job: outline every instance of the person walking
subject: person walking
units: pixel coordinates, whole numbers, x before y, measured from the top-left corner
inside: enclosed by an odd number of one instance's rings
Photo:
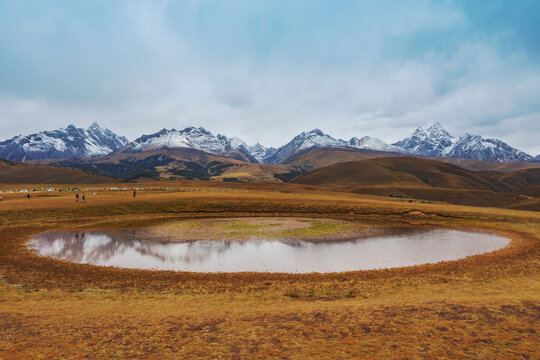
[[[134,190],[133,193],[133,198],[137,197],[136,196],[136,190]]]
[[[85,194],[82,194],[82,200],[84,204],[85,202]]]
[[[28,192],[27,194],[27,198],[29,201],[30,197],[30,195]]]
[[[79,195],[77,192],[76,197],[76,201],[78,204],[79,200]]]

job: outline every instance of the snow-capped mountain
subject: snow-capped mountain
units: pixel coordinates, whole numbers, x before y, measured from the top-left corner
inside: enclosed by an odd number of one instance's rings
[[[248,151],[256,158],[258,162],[263,163],[267,163],[269,158],[270,158],[274,155],[277,150],[276,148],[271,147],[267,148],[263,146],[259,143],[256,143],[255,145],[247,147]]]
[[[523,152],[512,147],[498,139],[490,139],[477,135],[466,134],[456,139],[446,131],[440,123],[436,123],[426,130],[420,127],[408,138],[393,144],[402,148],[409,153],[433,157],[446,157],[499,162],[524,161],[532,161],[533,157]]]
[[[265,147],[259,143],[252,146],[248,146],[244,141],[234,135],[232,138],[228,138],[233,148],[240,148],[241,146],[247,150],[256,160],[256,162],[261,163],[266,163],[266,160],[274,154],[277,150],[276,148],[270,147],[269,148]]]
[[[72,125],[53,131],[44,131],[28,135],[20,135],[0,143],[0,158],[13,161],[25,161],[46,159],[74,158],[100,156],[108,154],[129,142],[125,137],[119,136],[107,129],[101,128],[97,123],[93,123],[88,129],[78,128]]]
[[[46,159],[76,158],[101,156],[113,153],[125,153],[140,152],[162,148],[185,148],[198,150],[223,157],[255,163],[279,164],[288,162],[297,156],[314,149],[347,149],[352,151],[367,150],[416,154],[431,157],[447,157],[499,162],[522,161],[540,161],[540,154],[535,158],[506,144],[500,140],[487,138],[477,135],[466,134],[457,138],[448,133],[440,123],[435,123],[426,130],[420,127],[408,138],[390,145],[379,139],[366,136],[359,138],[354,137],[347,141],[334,138],[318,129],[299,134],[288,143],[278,148],[267,148],[258,143],[250,147],[238,137],[229,138],[220,134],[216,136],[203,128],[188,127],[182,130],[169,130],[165,129],[150,135],[144,135],[132,142],[94,123],[86,129],[78,128],[72,125],[53,131],[44,131],[29,135],[20,135],[0,143],[0,158],[13,161],[25,161]]]
[[[458,140],[445,152],[444,156],[454,158],[459,158],[498,162],[504,162],[527,161],[533,160],[533,157],[523,152],[512,147],[498,139],[490,139],[477,135],[466,134],[458,138]]]
[[[420,127],[416,129],[414,133],[410,137],[396,143],[392,144],[401,148],[407,152],[431,157],[442,156],[444,151],[453,145],[456,139],[446,131],[441,124],[437,122],[426,130]]]
[[[397,146],[391,145],[379,139],[368,136],[365,136],[361,138],[354,137],[349,140],[349,146],[356,148],[363,149],[388,152],[392,152],[405,153],[404,149]]]
[[[337,140],[317,129],[307,132],[303,132],[295,137],[288,143],[280,148],[271,156],[267,159],[266,163],[284,163],[291,159],[298,154],[309,149],[338,148],[349,148],[349,144],[343,140]]]
[[[203,151],[212,154],[229,158],[256,163],[257,161],[250,153],[247,149],[244,142],[237,138],[231,139],[219,134],[215,136],[210,132],[202,128],[189,127],[182,130],[170,129],[172,130],[165,129],[150,135],[144,135],[122,147],[115,151],[115,153],[125,153],[146,151],[163,148],[188,148]]]
[[[233,148],[238,148],[242,146],[247,149],[248,149],[248,145],[241,139],[235,136],[231,137],[233,138],[228,138],[228,140],[230,144]],[[219,133],[218,136],[220,136]]]

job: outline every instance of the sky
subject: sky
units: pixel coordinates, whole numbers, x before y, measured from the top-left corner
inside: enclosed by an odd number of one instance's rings
[[[211,132],[240,137],[249,144],[259,142],[266,146],[280,146],[302,131],[318,128],[336,138],[374,136],[388,142],[400,141],[418,127],[440,122],[455,136],[469,133],[498,138],[532,155],[540,154],[540,7],[540,1],[462,0],[355,1],[315,0],[186,0],[182,1],[102,0],[87,1],[65,0],[1,0],[0,5],[0,141],[16,135],[65,127],[69,124],[86,127],[95,122],[133,140],[143,134],[150,134],[165,128],[204,127]]]

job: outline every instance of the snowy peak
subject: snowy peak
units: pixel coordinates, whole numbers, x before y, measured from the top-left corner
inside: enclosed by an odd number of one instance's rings
[[[430,137],[443,139],[452,138],[453,138],[439,122],[435,122],[432,126],[427,129],[427,133]]]
[[[346,147],[348,144],[342,140],[337,140],[318,129],[315,129],[308,132],[303,132],[299,135],[294,138],[289,144],[294,143],[294,144],[298,150],[308,149],[314,147],[320,148],[341,147]]]
[[[532,161],[533,157],[523,152],[512,147],[498,139],[491,139],[476,135],[465,134],[458,139],[444,154],[445,157],[472,159],[485,161],[498,162]]]
[[[100,125],[96,122],[93,122],[88,128],[87,130],[102,131],[104,130],[99,126]],[[74,127],[75,126],[71,125],[72,126]]]
[[[106,155],[129,142],[125,137],[118,136],[110,130],[101,128],[97,123],[93,123],[88,129],[78,128],[71,124],[64,128],[52,131],[44,131],[28,135],[20,135],[0,143],[0,158],[15,161],[25,161],[43,159],[72,158],[86,157]]]
[[[410,137],[396,143],[392,144],[401,148],[407,152],[427,156],[441,156],[444,150],[453,144],[455,140],[440,123],[437,122],[426,130],[420,127],[416,129]]]
[[[406,151],[415,154],[432,157],[445,157],[460,158],[476,160],[501,162],[516,161],[529,161],[533,159],[531,156],[510,146],[498,139],[488,139],[478,135],[465,134],[457,139],[448,133],[441,124],[437,122],[426,130],[420,128],[416,129],[410,137],[393,144],[402,148]]]
[[[89,126],[84,135],[86,135],[88,139],[87,144],[88,156],[96,156],[101,155],[108,154],[120,147],[128,143],[128,139],[122,136],[118,136],[108,129],[100,127],[95,121],[93,124]]]
[[[202,128],[188,127],[182,130],[170,129],[172,130],[163,129],[156,133],[149,135],[144,135],[116,151],[120,153],[147,151],[162,148],[169,148],[173,149],[182,148],[188,148],[203,151],[211,154],[249,162],[258,162],[247,150],[244,142],[238,138],[234,139],[230,139],[223,135],[218,134],[216,137],[210,132]]]
[[[295,137],[288,143],[280,148],[270,157],[265,161],[268,163],[284,163],[292,159],[293,157],[302,152],[310,149],[333,148],[348,148],[349,144],[345,141],[341,140],[337,140],[317,129],[315,129],[308,132],[303,132]]]
[[[251,155],[255,157],[259,163],[267,163],[269,158],[270,158],[274,155],[277,150],[276,148],[270,147],[269,148],[265,147],[259,143],[256,143],[255,145],[247,147],[247,148]]]
[[[378,151],[389,152],[393,152],[404,153],[405,151],[401,148],[397,146],[391,145],[377,138],[369,137],[370,136],[365,136],[360,139],[354,137],[349,140],[349,146],[360,149],[365,149]]]
[[[231,137],[233,138],[228,138],[228,140],[233,148],[238,148],[243,147],[247,149],[249,148],[248,146],[244,141],[239,138],[235,136]],[[220,136],[218,133],[218,137]]]
[[[429,128],[426,132],[427,136],[427,139],[433,141],[440,146],[444,147],[451,146],[456,139],[448,133],[440,123],[437,122]]]

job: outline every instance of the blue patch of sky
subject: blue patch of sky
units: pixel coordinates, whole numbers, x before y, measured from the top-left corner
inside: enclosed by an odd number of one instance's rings
[[[477,43],[491,46],[503,57],[519,52],[523,63],[536,68],[540,47],[540,22],[537,18],[540,11],[540,1],[465,0],[447,1],[327,1],[315,0],[283,1],[112,1],[99,0],[93,1],[5,1],[0,4],[0,93],[25,97],[55,98],[64,101],[114,101],[147,78],[167,76],[167,71],[190,72],[190,66],[209,69],[239,65],[254,72],[285,67],[301,69],[305,66],[351,68],[377,66],[389,62],[402,63],[410,60],[428,64],[438,64],[449,58],[464,44]],[[455,88],[465,76],[470,76],[469,64],[465,61],[443,69],[434,86],[437,95],[443,95]],[[511,72],[516,60],[511,59],[508,66]]]

